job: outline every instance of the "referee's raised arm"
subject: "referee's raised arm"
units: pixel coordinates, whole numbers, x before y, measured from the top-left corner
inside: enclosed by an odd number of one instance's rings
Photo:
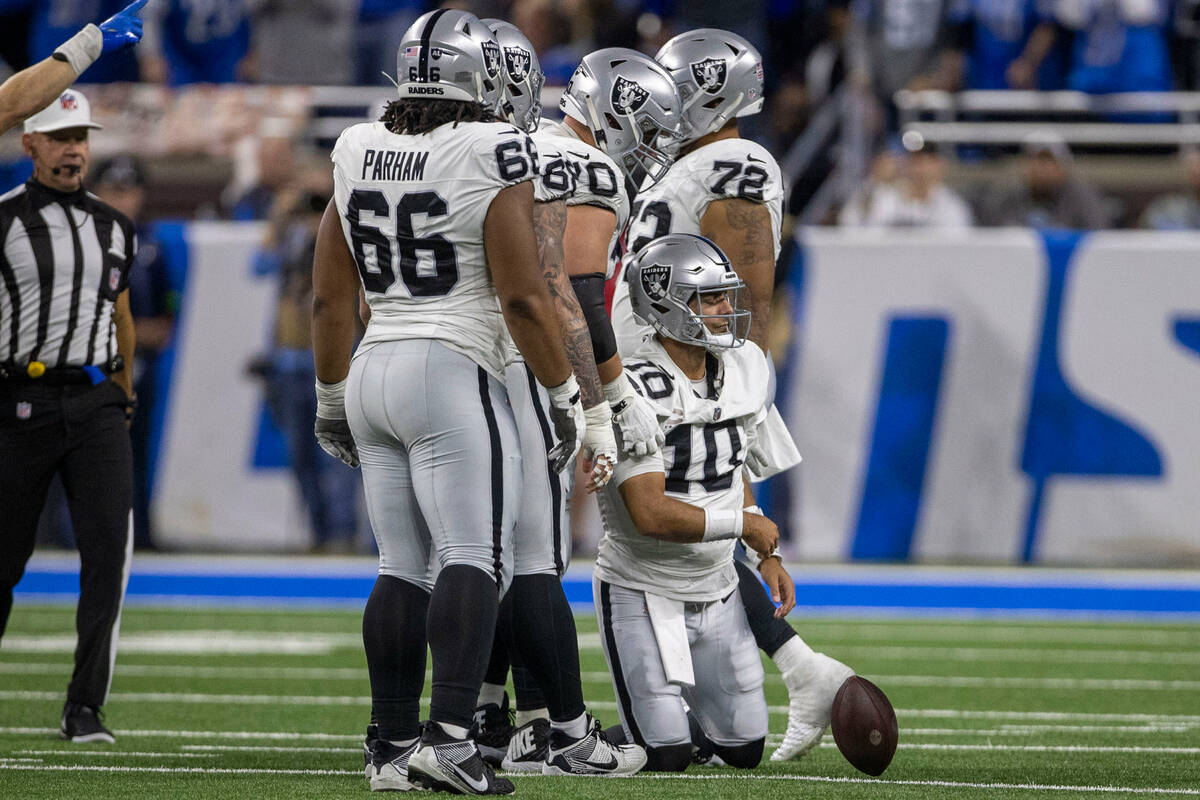
[[[47,106],[64,91],[72,85],[83,72],[103,54],[136,44],[142,38],[142,21],[138,15],[148,0],[137,0],[99,25],[90,24],[64,43],[48,58],[13,75],[0,86],[0,133],[5,132]]]

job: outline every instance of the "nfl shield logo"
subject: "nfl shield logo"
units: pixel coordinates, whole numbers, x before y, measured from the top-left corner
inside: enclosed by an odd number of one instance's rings
[[[63,93],[59,99],[61,109],[65,111],[72,111],[76,109],[78,105],[76,98],[71,93]]]
[[[724,59],[709,58],[702,61],[691,63],[690,67],[693,78],[700,89],[710,94],[716,94],[724,87],[727,77],[727,68]]]
[[[649,93],[638,84],[623,77],[618,76],[611,93],[611,105],[621,114],[632,114],[641,108],[648,99]]]
[[[495,78],[499,75],[501,66],[501,55],[499,45],[493,41],[485,41],[481,43],[481,48],[483,53],[485,68],[489,77]]]
[[[529,74],[531,66],[531,56],[529,52],[519,47],[505,47],[504,53],[507,70],[512,81],[517,82],[523,81]]]
[[[27,420],[31,418],[32,412],[32,408],[31,403],[23,401],[16,404],[16,415],[18,419]]]
[[[119,267],[112,267],[110,270],[108,280],[108,284],[110,291],[115,292],[119,289],[121,280],[121,273]]]
[[[660,301],[665,295],[669,287],[671,267],[665,265],[654,264],[643,267],[640,274],[642,287],[647,296],[653,301]]]

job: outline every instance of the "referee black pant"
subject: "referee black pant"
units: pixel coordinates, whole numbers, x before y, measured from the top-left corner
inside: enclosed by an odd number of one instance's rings
[[[53,475],[58,471],[65,489],[81,562],[80,594],[76,617],[77,641],[74,672],[67,693],[68,701],[97,706],[104,705],[111,681],[120,619],[132,548],[132,461],[130,440],[124,416],[125,391],[108,379],[97,385],[48,386],[32,382],[0,383],[0,637],[4,631],[12,605],[13,589],[20,580],[34,547],[37,524]]]

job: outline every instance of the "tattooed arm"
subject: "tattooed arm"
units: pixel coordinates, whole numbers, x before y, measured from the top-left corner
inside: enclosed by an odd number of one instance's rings
[[[546,281],[562,331],[565,350],[579,384],[583,406],[590,408],[604,401],[593,353],[589,331],[580,306],[564,268],[564,234],[566,229],[567,209],[565,202],[535,202],[534,207],[534,224],[541,270]]]
[[[728,198],[711,202],[700,221],[701,234],[712,240],[729,258],[735,270],[749,288],[749,304],[752,314],[749,338],[765,352],[768,346],[768,337],[775,268],[774,241],[769,210],[764,205],[740,198]]]

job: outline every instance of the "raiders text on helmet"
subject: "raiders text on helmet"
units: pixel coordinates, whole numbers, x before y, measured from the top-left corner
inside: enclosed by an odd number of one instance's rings
[[[678,341],[711,349],[738,347],[744,343],[749,329],[750,312],[740,307],[741,291],[745,286],[722,251],[708,239],[691,234],[669,234],[648,243],[626,267],[624,278],[629,283],[629,295],[633,313],[663,335]],[[732,310],[725,314],[703,314],[699,296],[725,292]],[[706,322],[723,319],[724,325],[715,322],[716,332]]]
[[[442,99],[481,103],[490,110],[497,110],[504,94],[504,85],[501,47],[487,25],[472,14],[463,11],[440,9],[420,16],[406,32],[397,53],[397,90],[400,98]]]
[[[676,36],[666,43],[656,55],[656,60],[668,70],[678,85],[683,105],[683,136],[686,144],[721,128],[732,118],[751,115],[759,112],[763,104],[763,76],[761,56],[753,46],[741,36],[720,29],[697,29]]]
[[[488,19],[483,21],[490,29],[497,40],[503,56],[503,76],[505,87],[502,109],[506,119],[529,133],[536,132],[542,109],[540,97],[545,78],[533,46],[517,27],[503,20]]]
[[[662,177],[673,162],[678,144],[680,98],[673,81],[662,67],[644,54],[624,48],[606,48],[585,56],[564,91],[560,103],[562,112],[591,129],[597,146],[612,158],[635,184],[640,186],[647,177],[654,183]]]

